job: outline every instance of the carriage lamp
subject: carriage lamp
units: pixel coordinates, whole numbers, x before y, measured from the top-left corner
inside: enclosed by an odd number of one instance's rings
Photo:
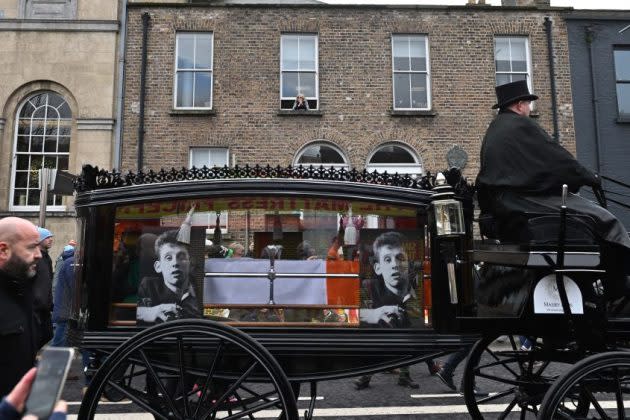
[[[439,173],[436,178],[436,186],[434,189],[435,193],[432,197],[433,216],[435,224],[436,236],[452,236],[465,234],[464,220],[462,204],[453,198],[454,194],[451,187],[447,184],[444,175]]]
[[[454,199],[454,193],[450,185],[446,184],[446,179],[442,173],[438,173],[436,177],[436,185],[433,189],[434,193],[431,198],[431,206],[430,215],[433,220],[436,237],[453,237],[465,235],[463,208],[461,202]],[[446,241],[440,245],[440,252],[446,263],[450,300],[451,304],[458,304],[458,297],[455,266],[457,259],[454,245],[452,241]]]

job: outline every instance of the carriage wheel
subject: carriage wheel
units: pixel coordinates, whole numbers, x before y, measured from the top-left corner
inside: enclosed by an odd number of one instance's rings
[[[630,418],[630,403],[624,399],[630,397],[630,354],[626,352],[609,352],[591,356],[579,362],[568,372],[557,381],[553,385],[546,394],[541,406],[539,419],[625,419]],[[582,400],[586,404],[575,405],[575,400]]]
[[[466,405],[472,417],[478,419],[488,418],[502,418],[534,419],[538,413],[540,404],[546,392],[558,376],[564,371],[572,360],[572,354],[564,354],[566,363],[557,361],[562,359],[555,356],[563,355],[561,350],[551,353],[535,342],[531,350],[521,350],[521,345],[517,336],[507,336],[507,341],[499,340],[495,337],[490,337],[479,340],[472,348],[467,361],[463,378],[463,388]],[[481,392],[478,396],[474,391],[475,387]]]
[[[277,417],[289,420],[298,420],[296,401],[289,382],[281,367],[270,353],[250,336],[230,326],[206,320],[177,320],[151,327],[139,333],[127,341],[112,353],[97,372],[88,388],[79,412],[79,418],[92,420],[99,411],[99,401],[108,388],[113,388],[125,396],[135,407],[124,406],[125,412],[138,411],[151,414],[157,419],[249,419]]]

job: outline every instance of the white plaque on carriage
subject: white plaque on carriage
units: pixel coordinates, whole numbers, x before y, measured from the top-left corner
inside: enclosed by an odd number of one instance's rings
[[[537,284],[534,290],[534,313],[541,314],[562,314],[564,313],[556,282],[556,278],[555,274],[551,274],[542,278]],[[582,294],[577,284],[567,276],[563,276],[564,285],[572,314],[584,314]]]

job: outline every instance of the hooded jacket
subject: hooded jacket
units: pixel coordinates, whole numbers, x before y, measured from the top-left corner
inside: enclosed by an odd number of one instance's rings
[[[67,321],[72,316],[72,304],[75,287],[74,281],[75,277],[74,272],[75,257],[72,255],[61,263],[61,267],[57,284],[55,289],[54,302],[52,317],[53,322]]]

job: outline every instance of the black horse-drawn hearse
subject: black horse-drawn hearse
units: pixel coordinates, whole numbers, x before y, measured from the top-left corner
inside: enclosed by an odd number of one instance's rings
[[[351,171],[336,168],[270,167],[198,168],[123,175],[86,166],[76,185],[76,206],[80,236],[75,311],[71,334],[77,344],[91,353],[96,371],[80,409],[79,418],[92,418],[99,413],[101,397],[129,399],[135,408],[161,419],[299,418],[295,395],[301,383],[310,383],[311,401],[305,417],[313,417],[317,382],[371,373],[411,364],[471,346],[463,381],[466,404],[473,417],[626,418],[630,354],[623,351],[630,322],[612,311],[606,289],[606,270],[600,262],[599,247],[584,237],[559,208],[557,215],[538,215],[528,226],[529,237],[519,243],[503,243],[479,234],[474,219],[473,190],[456,170],[418,177]],[[527,337],[534,345],[522,348],[518,336]],[[491,393],[483,395],[473,392],[476,385]]]

